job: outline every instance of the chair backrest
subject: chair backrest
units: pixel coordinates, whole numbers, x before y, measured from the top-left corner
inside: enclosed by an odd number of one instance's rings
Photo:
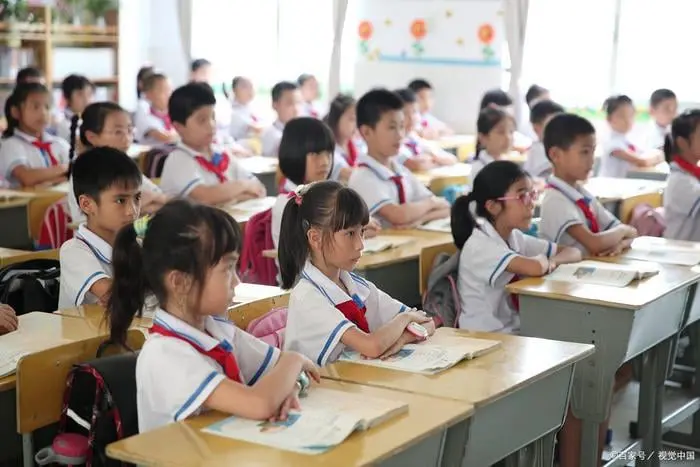
[[[439,245],[422,248],[419,258],[419,291],[422,296],[426,289],[428,281],[434,262],[436,256],[441,253],[445,253],[449,255],[454,254],[457,250],[456,246],[452,243]]]
[[[266,298],[251,302],[236,305],[228,309],[228,318],[232,321],[241,329],[245,330],[249,327],[250,322],[262,316],[274,308],[287,307],[289,299],[289,293],[284,295]]]
[[[17,381],[16,385],[17,395],[17,431],[21,434],[27,434],[45,426],[59,421],[62,408],[64,391],[66,387],[66,379],[73,365],[94,359],[100,346],[105,340],[107,336],[98,336],[86,340],[74,342],[27,355],[20,359],[17,366]],[[140,349],[145,341],[145,336],[141,330],[129,330],[127,334],[127,344],[134,350]]]

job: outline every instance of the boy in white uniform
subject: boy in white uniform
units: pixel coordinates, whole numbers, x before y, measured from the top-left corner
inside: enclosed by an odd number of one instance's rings
[[[633,238],[637,236],[636,230],[628,225],[624,225],[593,196],[582,187],[593,166],[595,143],[595,129],[587,119],[571,114],[560,114],[553,117],[548,123],[544,131],[544,143],[546,152],[553,166],[553,175],[548,180],[548,187],[540,208],[541,221],[539,228],[540,235],[550,241],[563,245],[576,247],[585,255],[596,255],[617,253],[629,247]]]
[[[112,270],[112,247],[118,231],[125,225],[131,223],[139,216],[140,206],[141,174],[136,164],[122,152],[111,148],[102,147],[87,151],[73,162],[71,174],[74,192],[81,210],[87,218],[87,222],[80,225],[74,238],[64,243],[60,250],[61,275],[60,279],[59,308],[70,308],[87,304],[100,303],[104,305],[111,286]]]
[[[257,178],[242,168],[237,162],[236,158],[225,153],[216,152],[213,148],[213,143],[216,132],[216,123],[214,117],[214,108],[217,100],[210,88],[197,83],[190,83],[175,90],[169,102],[169,113],[181,141],[176,149],[172,151],[165,162],[161,179],[161,189],[169,196],[186,196],[204,204],[215,205],[242,201],[265,196],[265,188]]]
[[[168,113],[168,102],[172,91],[172,87],[169,80],[165,75],[159,73],[155,73],[147,76],[144,80],[143,89],[145,98],[151,105],[147,108],[140,106],[137,110],[134,117],[135,135],[135,139],[140,143],[153,146],[163,144],[171,143],[177,141],[177,137],[172,122]]]
[[[261,131],[260,121],[251,108],[251,103],[256,95],[252,83],[248,78],[238,76],[232,79],[232,87],[233,97],[230,129],[229,134],[236,140],[250,138]]]
[[[273,124],[265,129],[261,135],[262,155],[266,157],[277,157],[278,150],[285,124],[292,119],[298,116],[302,100],[300,92],[297,85],[291,82],[285,81],[277,83],[273,88],[271,92],[273,108],[277,114],[277,118]]]
[[[297,81],[300,91],[302,100],[302,104],[300,109],[299,116],[305,116],[320,119],[324,116],[323,112],[318,104],[317,100],[319,96],[318,83],[317,79],[312,74],[303,74],[298,77]]]
[[[552,169],[551,164],[546,154],[543,142],[544,128],[546,124],[554,115],[564,112],[563,107],[552,101],[548,100],[544,100],[536,103],[532,108],[530,112],[530,122],[536,137],[527,154],[527,158],[524,165],[524,169],[533,177],[542,178],[546,177],[551,174]]]
[[[646,150],[654,150],[663,149],[665,140],[670,133],[672,120],[676,117],[678,110],[678,102],[675,93],[669,89],[657,89],[651,95],[650,100],[649,113],[651,117],[648,130],[646,145]]]
[[[358,127],[367,144],[367,154],[360,157],[357,169],[353,171],[347,185],[360,193],[371,213],[384,226],[408,226],[421,224],[433,220],[449,217],[449,204],[445,199],[436,197],[406,168],[394,159],[400,148],[403,135],[403,103],[399,96],[385,89],[378,89],[367,92],[357,103],[357,117]]]
[[[434,104],[433,87],[427,80],[421,79],[415,79],[408,84],[408,88],[415,93],[418,105],[418,118],[415,123],[415,130],[423,137],[427,139],[436,139],[453,133],[453,131],[443,122],[431,113]]]

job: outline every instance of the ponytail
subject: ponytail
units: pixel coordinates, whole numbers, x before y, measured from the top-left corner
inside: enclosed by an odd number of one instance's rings
[[[13,117],[12,112],[12,108],[18,105],[15,103],[16,99],[14,92],[6,99],[5,105],[4,112],[7,124],[5,129],[2,134],[2,138],[8,138],[13,136],[15,128],[19,125],[18,120]]]
[[[451,209],[451,230],[455,245],[461,250],[466,242],[471,236],[476,225],[476,220],[471,212],[470,205],[474,201],[473,192],[469,192],[471,193],[458,197],[455,201]]]
[[[107,316],[110,328],[110,341],[119,345],[126,346],[126,340],[127,332],[136,314],[140,316],[144,305],[147,288],[147,282],[145,274],[141,247],[137,240],[137,234],[133,224],[129,224],[120,230],[115,240],[112,259],[113,267],[113,280],[107,306]]]
[[[78,125],[80,118],[79,114],[74,114],[71,119],[70,134],[70,142],[69,161],[68,176],[70,177],[72,170],[73,162],[75,157],[76,151],[76,141],[78,137]]]
[[[20,123],[19,120],[12,115],[13,108],[18,107],[27,100],[27,99],[31,94],[40,93],[47,95],[49,95],[49,91],[43,84],[35,82],[25,82],[17,84],[11,94],[6,100],[4,109],[7,126],[2,135],[3,138],[8,138],[14,135],[15,129],[19,127]]]
[[[478,160],[480,151],[484,148],[480,140],[480,135],[487,135],[503,120],[510,117],[505,111],[497,107],[488,106],[481,109],[477,119],[477,140],[475,150],[475,155],[474,160]]]
[[[674,156],[674,148],[673,139],[671,134],[667,134],[664,139],[663,151],[666,162],[671,163]]]
[[[679,138],[686,140],[688,146],[692,136],[700,122],[700,109],[689,109],[679,115],[672,121],[670,134],[666,136],[663,148],[666,161],[670,163],[675,155],[682,155],[677,143]]]
[[[222,91],[224,95],[227,99],[230,99],[230,96],[226,88],[226,82],[222,83]]]
[[[288,200],[283,212],[280,231],[285,233],[280,236],[278,250],[278,258],[283,289],[288,290],[294,286],[309,256],[310,251],[307,237],[307,233],[310,227],[309,221],[303,218],[301,212],[301,195],[295,193],[293,197]]]

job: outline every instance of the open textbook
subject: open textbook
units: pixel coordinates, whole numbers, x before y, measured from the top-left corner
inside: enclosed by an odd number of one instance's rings
[[[15,331],[5,335],[0,338],[0,378],[16,373],[18,361],[24,356],[66,343],[70,341],[60,338],[50,339],[39,339],[33,338],[27,333],[22,333],[21,327],[19,331]]]
[[[473,359],[496,348],[500,345],[499,341],[463,337],[448,345],[427,343],[406,345],[396,354],[384,360],[367,358],[355,351],[347,350],[342,353],[338,360],[402,371],[427,374],[434,374],[447,369],[466,359]]]
[[[650,263],[642,265],[626,265],[596,261],[582,261],[577,263],[567,264],[558,266],[553,272],[545,277],[549,280],[587,284],[612,286],[617,287],[625,287],[633,281],[650,277],[659,273],[659,269]]]
[[[344,391],[315,387],[309,391],[307,396],[301,399],[302,410],[291,412],[286,420],[277,422],[248,420],[238,417],[230,417],[204,428],[204,432],[239,440],[305,454],[318,454],[324,452],[341,443],[356,430],[365,430],[408,411],[408,405],[401,401],[381,399]]]
[[[383,235],[364,240],[364,244],[363,253],[375,253],[398,247],[413,240],[411,237],[394,236],[386,235]]]
[[[630,249],[623,253],[623,257],[632,259],[685,266],[694,266],[700,263],[700,248],[698,248],[696,243],[684,242],[673,242],[671,245],[667,240],[651,237],[641,237],[634,240]]]
[[[451,232],[451,218],[445,218],[443,219],[438,219],[431,221],[425,223],[418,227],[418,229],[430,231],[442,232],[449,233]]]

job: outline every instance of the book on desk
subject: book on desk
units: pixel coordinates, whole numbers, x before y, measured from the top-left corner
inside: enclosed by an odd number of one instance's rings
[[[659,273],[659,269],[652,264],[644,265],[633,265],[618,264],[591,260],[568,264],[560,265],[553,272],[546,276],[547,280],[575,283],[619,287],[625,287],[635,280],[639,280],[654,276]]]

